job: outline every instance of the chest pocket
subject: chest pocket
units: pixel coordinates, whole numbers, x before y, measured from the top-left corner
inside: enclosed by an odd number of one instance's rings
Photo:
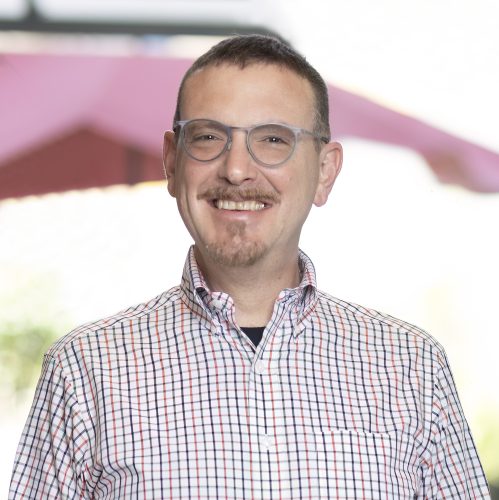
[[[313,436],[308,436],[312,439],[319,474],[320,498],[353,498],[378,499],[383,498],[412,499],[417,490],[418,480],[418,472],[417,457],[410,436],[403,432],[372,432],[352,430],[329,429],[316,430]]]

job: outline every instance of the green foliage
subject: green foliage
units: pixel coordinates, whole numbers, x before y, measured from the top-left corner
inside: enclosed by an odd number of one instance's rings
[[[494,485],[499,489],[499,456],[498,452],[499,448],[499,409],[491,407],[486,410],[484,409],[478,420],[480,431],[477,440],[477,448],[489,483]]]
[[[0,267],[0,409],[6,409],[10,401],[17,403],[32,398],[32,390],[39,376],[44,353],[51,344],[67,330],[66,316],[62,311],[60,296],[57,292],[56,279],[49,273],[31,272],[26,268],[10,265]]]
[[[44,352],[58,335],[54,328],[42,325],[36,326],[27,324],[23,325],[0,325],[0,378],[4,391],[12,392],[16,395],[20,395],[34,385],[39,375]]]

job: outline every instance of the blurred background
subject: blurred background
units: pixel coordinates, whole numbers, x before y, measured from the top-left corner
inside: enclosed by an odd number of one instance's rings
[[[330,85],[332,134],[344,144],[345,164],[327,206],[312,211],[300,244],[315,262],[320,287],[334,295],[397,316],[427,330],[446,348],[461,399],[491,487],[499,486],[499,342],[494,317],[498,310],[499,272],[499,125],[498,4],[491,0],[350,1],[246,0],[98,0],[1,0],[0,5],[0,443],[0,491],[7,491],[14,455],[34,392],[43,353],[53,340],[81,324],[147,300],[178,283],[190,239],[162,180],[161,149],[163,132],[171,126],[178,83],[193,58],[230,33],[274,33],[288,40],[324,75]]]

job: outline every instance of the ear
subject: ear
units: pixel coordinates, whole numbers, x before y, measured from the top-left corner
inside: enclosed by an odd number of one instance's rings
[[[322,147],[319,157],[319,173],[317,189],[314,199],[314,204],[319,207],[325,204],[327,200],[336,179],[340,172],[343,158],[343,152],[341,144],[337,142],[331,142]]]
[[[175,135],[173,131],[168,131],[164,133],[163,154],[163,163],[164,171],[167,181],[167,187],[169,192],[172,197],[175,197],[175,178],[177,145],[175,139]]]

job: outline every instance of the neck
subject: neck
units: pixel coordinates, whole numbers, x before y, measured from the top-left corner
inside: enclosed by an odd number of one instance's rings
[[[236,320],[239,326],[250,327],[254,326],[258,327],[266,325],[271,318],[276,298],[284,288],[293,288],[299,285],[300,279],[297,250],[295,254],[286,259],[281,259],[277,261],[269,262],[264,259],[250,266],[238,267],[225,266],[206,258],[196,251],[196,260],[209,286],[212,291],[222,291],[230,295],[235,305]]]

